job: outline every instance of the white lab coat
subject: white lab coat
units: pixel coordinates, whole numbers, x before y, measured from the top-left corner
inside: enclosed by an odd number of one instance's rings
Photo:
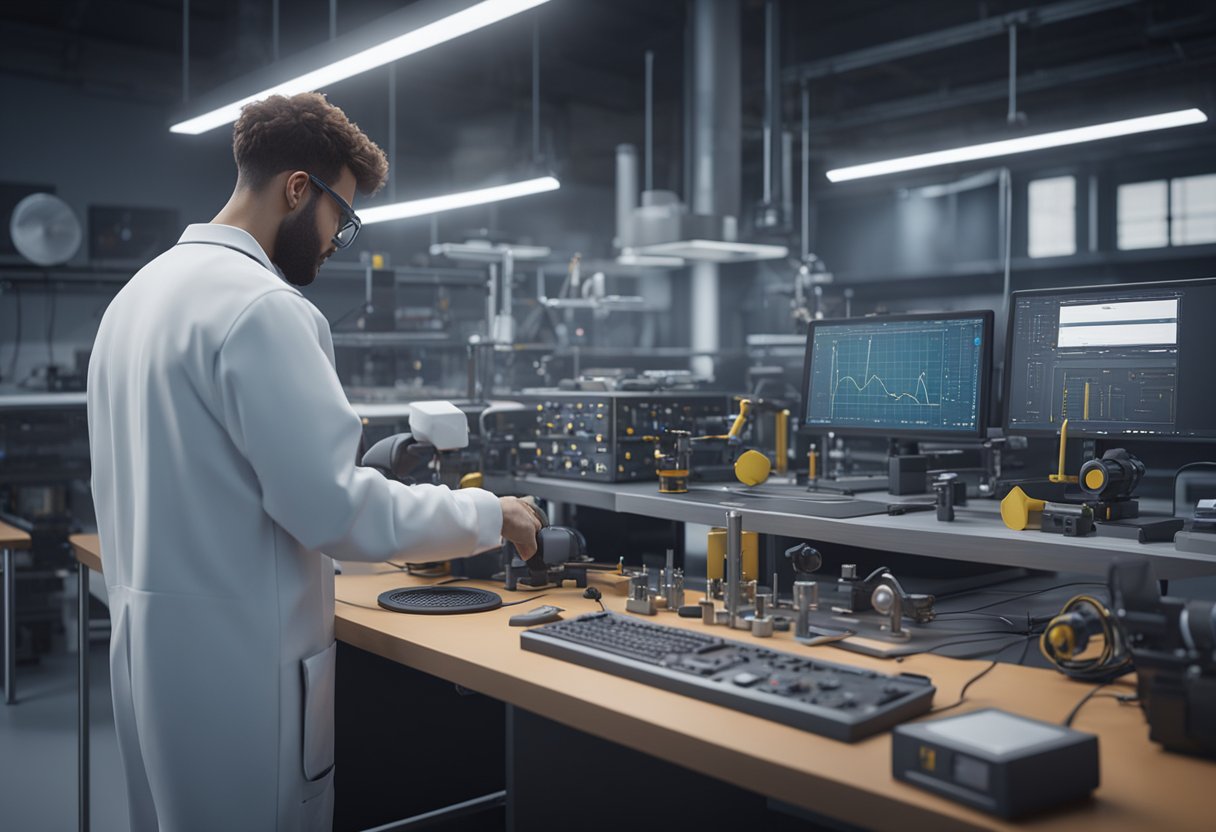
[[[178,245],[149,263],[120,291],[102,319],[89,369],[87,394],[94,498],[112,620],[111,667],[116,723],[134,830],[328,830],[332,824],[334,635],[333,567],[330,558],[433,560],[468,555],[500,543],[501,513],[496,497],[483,490],[401,485],[354,464],[362,429],[335,376],[330,329],[320,312],[277,273],[253,237],[234,227],[204,224],[188,226]]]

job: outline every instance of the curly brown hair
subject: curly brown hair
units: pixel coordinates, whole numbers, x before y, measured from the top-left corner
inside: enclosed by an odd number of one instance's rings
[[[348,167],[356,178],[358,192],[369,195],[375,193],[383,184],[387,176],[388,164],[384,152],[339,109],[319,93],[302,93],[289,97],[274,95],[245,106],[234,126],[233,151],[238,170],[238,185],[259,191],[276,175],[284,171],[304,170],[330,183],[340,176],[342,166]]]

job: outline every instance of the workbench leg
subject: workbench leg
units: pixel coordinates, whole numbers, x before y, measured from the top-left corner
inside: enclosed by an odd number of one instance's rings
[[[89,613],[90,598],[89,585],[89,568],[83,563],[78,563],[78,761],[78,790],[79,828],[81,832],[88,832],[90,825],[90,717],[89,711],[90,695],[89,678],[90,636]]]
[[[5,669],[4,686],[4,699],[6,705],[14,704],[16,697],[15,670],[16,640],[15,580],[13,550],[6,546],[3,550],[3,590],[4,612],[4,665]]]

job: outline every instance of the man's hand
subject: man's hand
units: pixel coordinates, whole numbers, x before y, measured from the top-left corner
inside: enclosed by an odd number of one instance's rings
[[[516,497],[499,497],[503,517],[502,537],[514,545],[521,558],[527,560],[537,553],[536,537],[542,526],[538,513],[526,502]]]

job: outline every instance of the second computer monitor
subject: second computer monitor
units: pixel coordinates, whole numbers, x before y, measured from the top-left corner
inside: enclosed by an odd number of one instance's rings
[[[804,368],[803,425],[812,430],[905,437],[982,437],[987,426],[992,344],[993,312],[986,311],[890,316],[815,321],[810,324]]]

